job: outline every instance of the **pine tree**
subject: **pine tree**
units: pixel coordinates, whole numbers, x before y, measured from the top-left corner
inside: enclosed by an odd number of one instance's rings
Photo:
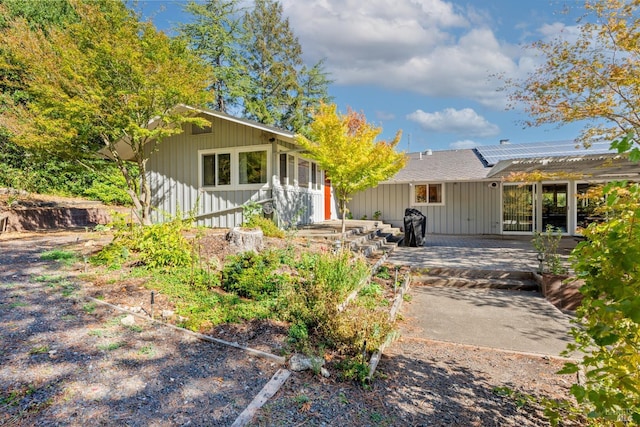
[[[244,101],[244,112],[245,116],[265,124],[293,130],[293,124],[286,121],[290,106],[294,103],[301,90],[298,80],[298,70],[303,64],[301,57],[302,49],[296,37],[290,27],[288,19],[283,18],[283,9],[280,3],[269,0],[256,0],[253,9],[245,14],[244,25],[246,37],[244,41],[245,55],[244,59],[247,72],[251,79],[251,86]]]
[[[185,10],[194,16],[194,21],[180,26],[180,32],[187,40],[192,50],[213,67],[214,81],[211,88],[215,96],[215,101],[210,107],[221,112],[234,113],[239,109],[248,87],[248,79],[242,64],[242,48],[239,41],[243,38],[243,31],[241,11],[238,6],[239,0],[208,0],[203,4],[192,1],[187,4]]]

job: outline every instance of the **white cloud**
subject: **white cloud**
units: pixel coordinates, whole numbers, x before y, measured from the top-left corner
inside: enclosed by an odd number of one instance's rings
[[[358,0],[284,0],[283,7],[311,63],[325,57],[327,68],[335,82],[342,85],[363,84],[381,85],[388,88],[411,91],[430,96],[463,97],[473,99],[484,105],[501,108],[505,105],[505,93],[496,90],[503,84],[492,76],[502,73],[508,76],[518,73],[518,47],[500,42],[478,11],[460,9],[442,0],[372,0],[365,2]]]
[[[449,146],[452,149],[468,149],[477,147],[482,145],[472,140],[464,139],[466,140],[462,140],[451,143]]]
[[[450,133],[463,136],[484,137],[490,137],[498,135],[500,130],[498,126],[489,122],[483,117],[477,114],[473,109],[467,108],[459,110],[451,108],[447,108],[442,111],[431,113],[425,112],[419,109],[407,116],[407,119],[419,124],[422,129],[429,132]]]

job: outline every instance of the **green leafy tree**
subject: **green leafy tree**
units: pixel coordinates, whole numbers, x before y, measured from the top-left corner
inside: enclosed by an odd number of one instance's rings
[[[2,0],[0,3],[5,6],[8,13],[11,16],[24,18],[29,23],[32,28],[38,28],[46,31],[47,28],[52,26],[59,27],[63,27],[66,23],[76,21],[78,18],[72,5],[69,0],[44,1],[20,0]]]
[[[0,34],[0,41],[4,49],[0,65],[1,75],[8,75],[4,70],[20,69],[23,76],[24,96],[19,99],[3,97],[5,108],[0,117],[0,123],[11,131],[12,139],[20,145],[78,157],[95,152],[97,141],[116,162],[126,182],[127,190],[144,224],[150,223],[151,196],[146,167],[149,157],[158,147],[163,138],[181,132],[183,122],[202,123],[202,119],[195,118],[188,109],[175,109],[178,104],[202,105],[211,100],[208,90],[211,75],[209,67],[190,51],[182,40],[169,38],[150,23],[140,22],[137,16],[120,1],[85,2],[69,0],[79,19],[60,28],[51,27],[47,33],[33,28],[23,18],[11,18],[5,14],[7,25]]]
[[[585,0],[585,16],[578,22],[579,34],[575,42],[559,37],[548,42],[540,41],[533,45],[547,60],[523,82],[510,82],[516,86],[511,99],[516,104],[524,103],[527,113],[533,118],[526,124],[535,126],[549,123],[586,123],[579,139],[587,146],[595,137],[613,141],[632,133],[629,146],[621,147],[621,152],[630,149],[632,158],[640,160],[640,150],[637,137],[640,133],[640,90],[640,2],[624,0]]]
[[[570,351],[578,350],[584,354],[582,363],[568,363],[562,373],[574,373],[583,367],[585,375],[585,383],[573,385],[571,390],[582,410],[597,425],[640,425],[640,268],[638,262],[640,258],[640,184],[619,182],[607,185],[604,190],[607,200],[605,208],[608,220],[600,224],[593,223],[583,232],[586,240],[580,243],[573,252],[574,262],[573,267],[578,277],[585,281],[580,290],[584,298],[576,313],[575,327],[571,330],[576,342],[568,347]]]
[[[241,101],[246,93],[249,81],[242,65],[241,39],[243,38],[243,28],[238,0],[209,0],[205,3],[190,1],[184,9],[193,15],[193,21],[180,26],[181,35],[185,36],[192,49],[214,68],[214,80],[211,88],[216,96],[212,106],[216,110],[223,112],[240,107]]]
[[[400,140],[401,133],[399,130],[392,142],[376,141],[377,136],[381,133],[381,129],[368,124],[364,115],[351,110],[345,115],[338,114],[335,104],[322,104],[314,115],[309,132],[309,139],[301,135],[296,136],[297,141],[329,176],[338,201],[342,219],[342,234],[346,231],[345,219],[348,211],[347,204],[353,194],[371,187],[375,187],[378,183],[395,175],[406,164],[406,155],[395,151],[396,147]]]

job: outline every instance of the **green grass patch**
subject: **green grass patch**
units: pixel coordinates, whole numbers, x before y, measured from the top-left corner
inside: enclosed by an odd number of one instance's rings
[[[143,331],[144,330],[143,327],[133,324],[135,325],[127,325],[126,328],[133,332],[139,333]]]
[[[83,305],[83,311],[88,314],[93,314],[95,311],[97,306],[96,303],[92,302],[91,302]]]
[[[28,306],[28,304],[22,301],[15,301],[8,306],[11,308],[15,308],[24,307]]]
[[[78,262],[78,257],[74,252],[56,249],[49,251],[43,252],[40,256],[40,260],[58,261],[62,264],[66,266],[70,266],[77,262]]]
[[[29,350],[29,354],[32,355],[43,354],[48,352],[50,348],[49,345],[40,345],[42,346],[37,346],[33,347]]]
[[[156,352],[153,346],[151,345],[147,345],[142,347],[138,350],[138,354],[144,356],[151,356],[155,355]]]
[[[97,346],[99,350],[106,351],[113,351],[125,346],[125,342],[111,342],[113,343],[102,344]]]

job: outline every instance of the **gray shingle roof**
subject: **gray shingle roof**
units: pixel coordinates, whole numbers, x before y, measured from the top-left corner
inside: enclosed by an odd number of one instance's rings
[[[433,151],[430,154],[422,153],[410,153],[406,166],[392,178],[384,182],[386,183],[399,183],[418,182],[469,181],[481,180],[486,178],[490,168],[486,168],[472,149]]]

